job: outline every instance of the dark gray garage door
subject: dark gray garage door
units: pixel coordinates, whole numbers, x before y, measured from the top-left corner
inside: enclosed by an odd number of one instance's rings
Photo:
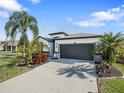
[[[88,60],[93,60],[93,56],[92,51],[93,53],[94,44],[63,44],[65,45],[60,45],[60,57],[63,58],[77,59]]]

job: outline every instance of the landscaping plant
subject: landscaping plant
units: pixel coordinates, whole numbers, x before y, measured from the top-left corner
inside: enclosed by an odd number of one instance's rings
[[[14,39],[15,40],[18,33],[21,35],[18,46],[22,53],[22,56],[24,59],[26,65],[27,63],[30,59],[31,58],[30,43],[28,37],[27,31],[32,31],[33,35],[33,40],[37,38],[39,33],[39,28],[38,30],[37,22],[36,18],[35,18],[27,13],[26,11],[23,11],[19,12],[15,12],[10,16],[9,20],[5,25],[6,37],[8,38],[9,36],[14,43]]]
[[[122,46],[124,46],[124,34],[121,33],[121,32],[114,34],[111,32],[110,33],[106,33],[100,37],[100,42],[98,44],[99,47],[97,48],[99,49],[95,49],[100,51],[98,52],[101,52],[103,56],[103,59],[106,64],[111,65],[113,61],[114,63],[116,59],[116,57],[119,51],[117,50],[121,49]]]

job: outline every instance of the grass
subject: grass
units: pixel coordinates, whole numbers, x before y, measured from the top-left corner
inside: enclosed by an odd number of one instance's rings
[[[113,63],[114,68],[115,67],[123,73],[124,73],[124,64],[118,63]]]
[[[9,56],[15,56],[16,54],[16,52],[14,51],[0,51],[0,55]]]
[[[13,51],[0,51],[0,54],[9,54],[7,53],[11,54],[15,54],[17,52]]]
[[[21,67],[17,66],[16,67],[16,63],[18,60],[17,61],[15,57],[8,57],[12,55],[17,55],[15,53],[11,52],[5,52],[1,51],[3,52],[0,51],[0,55],[8,55],[5,57],[0,57],[0,82],[2,82],[6,80],[16,76],[25,72],[29,71],[30,69],[30,68],[22,66]]]
[[[101,93],[124,93],[124,79],[113,79],[111,80],[103,80],[101,85],[100,92]]]
[[[124,93],[124,79],[122,78],[118,79],[114,79],[106,80],[99,81],[101,82],[101,87],[99,87],[100,93]],[[114,68],[115,67],[123,73],[124,73],[124,64],[118,63],[113,63]]]

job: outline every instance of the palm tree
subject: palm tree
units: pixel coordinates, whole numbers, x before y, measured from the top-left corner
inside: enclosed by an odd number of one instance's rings
[[[26,11],[23,11],[19,12],[15,12],[10,16],[9,20],[5,25],[6,36],[7,38],[10,37],[13,42],[16,38],[17,33],[20,33],[21,35],[19,45],[22,45],[23,47],[23,54],[26,54],[22,56],[27,57],[29,53],[29,48],[30,44],[28,38],[27,32],[28,30],[32,31],[33,35],[33,39],[37,38],[38,34],[39,34],[39,30],[37,25],[37,21],[34,17],[29,15]]]
[[[13,15],[10,16],[9,20],[5,25],[6,36],[9,37],[10,35],[10,37],[13,41],[16,37],[16,35],[18,32],[22,34],[20,35],[24,38],[27,37],[27,30],[30,29],[33,33],[33,38],[36,38],[38,36],[39,32],[39,30],[37,24],[37,20],[32,16],[28,15],[28,13],[24,11],[20,12],[14,12]]]
[[[32,52],[32,53],[41,52],[42,50],[42,46],[43,48],[41,41],[40,43],[38,38],[37,38],[35,39],[31,42],[31,47],[30,48]]]
[[[110,33],[106,33],[102,36],[100,38],[99,46],[99,50],[103,55],[103,57],[107,64],[108,63],[109,65],[113,64],[111,63],[114,62],[117,54],[118,54],[118,50],[123,46],[124,46],[124,34],[121,33],[121,32],[114,34],[111,32]]]

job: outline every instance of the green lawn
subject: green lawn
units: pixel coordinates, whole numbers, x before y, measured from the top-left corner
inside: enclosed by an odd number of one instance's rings
[[[0,51],[0,54],[9,54],[7,53],[11,54],[15,54],[17,52],[13,51]]]
[[[123,73],[124,73],[124,64],[118,63],[113,63],[114,68],[115,67]]]
[[[4,81],[8,79],[16,76],[22,73],[26,72],[30,70],[31,69],[27,67],[23,67],[21,66],[22,67],[16,66],[16,63],[18,60],[17,61],[15,57],[10,57],[8,56],[15,55],[17,54],[10,52],[5,52],[1,51],[3,52],[0,51],[0,55],[8,55],[5,57],[0,57],[0,82]]]
[[[124,93],[124,79],[114,79],[110,80],[106,80],[102,81],[101,88],[100,89],[100,93]]]
[[[124,79],[113,79],[109,80],[103,80],[101,84],[100,93],[124,93]],[[114,68],[115,67],[123,73],[124,73],[124,64],[118,63],[113,63]]]

